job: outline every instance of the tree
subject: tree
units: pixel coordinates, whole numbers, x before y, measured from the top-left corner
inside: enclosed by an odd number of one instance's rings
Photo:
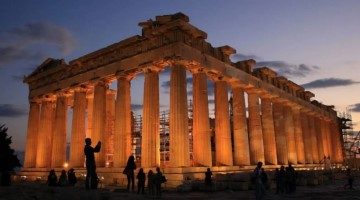
[[[14,168],[18,167],[22,167],[19,160],[15,154],[15,151],[9,146],[12,142],[12,137],[7,135],[7,130],[9,129],[4,126],[6,125],[0,125],[0,166],[1,180],[0,185],[6,186],[10,185],[10,172],[14,170]]]

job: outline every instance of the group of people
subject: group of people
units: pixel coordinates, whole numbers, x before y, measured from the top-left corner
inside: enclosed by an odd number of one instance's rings
[[[295,192],[296,188],[296,181],[297,175],[295,169],[291,166],[293,165],[289,164],[288,167],[281,166],[279,171],[278,167],[275,172],[276,192],[276,194],[280,194],[287,193],[287,194]]]
[[[148,183],[148,191],[150,195],[155,196],[161,196],[161,184],[166,182],[166,178],[165,177],[162,173],[159,167],[157,167],[156,170],[156,174],[151,170],[149,170],[147,175]],[[132,154],[128,159],[127,164],[123,172],[127,177],[128,184],[127,185],[127,191],[130,191],[130,185],[131,187],[131,191],[134,191],[135,170],[136,168],[135,158]],[[136,178],[138,180],[137,184],[138,188],[137,194],[145,194],[145,189],[146,175],[143,169],[144,168],[140,168]]]
[[[58,179],[54,169],[49,172],[49,174],[47,180],[48,185],[51,186],[74,186],[77,182],[77,180],[74,169],[72,168],[67,172],[64,170],[62,170],[59,179]]]

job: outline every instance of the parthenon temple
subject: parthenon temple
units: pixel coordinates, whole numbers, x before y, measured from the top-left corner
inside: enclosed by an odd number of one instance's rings
[[[236,53],[235,49],[229,46],[213,47],[207,40],[207,34],[189,23],[189,17],[181,13],[165,15],[139,23],[143,34],[131,37],[66,63],[64,60],[48,59],[23,80],[29,85],[29,113],[24,166],[23,173],[27,174],[44,172],[54,168],[63,168],[64,163],[79,170],[84,169],[84,139],[89,136],[94,143],[102,141],[102,150],[95,156],[99,174],[110,174],[114,177],[124,176],[121,172],[131,154],[132,136],[131,81],[138,75],[144,76],[143,91],[143,99],[140,166],[146,169],[160,166],[160,133],[159,74],[166,69],[170,70],[169,162],[165,167],[165,173],[190,171],[210,167],[225,171],[235,171],[252,167],[261,160],[266,166],[274,166],[292,164],[296,166],[309,166],[319,165],[324,156],[330,156],[332,163],[343,163],[343,158],[341,134],[336,113],[332,107],[311,99],[316,95],[266,67],[257,66],[255,60],[231,61],[230,56]],[[214,83],[215,115],[214,137],[212,146],[209,116],[208,80]],[[189,143],[188,96],[186,76],[190,71],[192,78],[192,144]],[[72,109],[71,131],[67,131],[68,113]],[[66,157],[67,138],[70,138],[69,158]],[[109,83],[117,82],[117,90],[109,89]],[[110,166],[108,154],[112,155]],[[230,105],[228,93],[233,101]],[[192,154],[190,162],[190,147]],[[113,119],[110,123],[108,117]]]

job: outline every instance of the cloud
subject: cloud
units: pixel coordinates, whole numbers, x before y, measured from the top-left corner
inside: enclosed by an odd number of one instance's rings
[[[22,116],[27,114],[27,110],[11,104],[0,104],[0,117],[17,117]]]
[[[302,87],[307,88],[305,89],[314,88],[324,88],[342,86],[346,86],[360,83],[360,82],[354,81],[350,79],[332,78],[326,78],[324,79],[320,79],[312,81],[308,83],[302,85]]]
[[[68,54],[75,48],[77,41],[69,30],[65,28],[49,22],[35,22],[33,23],[29,23],[23,26],[14,28],[5,32],[0,33],[0,67],[3,67],[8,64],[21,60],[36,60],[43,59],[50,56],[47,49],[41,48],[37,48],[41,45],[55,46],[58,51],[64,55]]]
[[[238,53],[231,55],[231,57],[230,57],[233,62],[237,62],[239,61],[252,59],[257,60],[261,60],[261,58],[257,56],[252,54],[249,55]]]
[[[257,67],[265,67],[265,66],[270,68],[277,72],[279,75],[287,77],[305,77],[305,76],[314,72],[318,70],[320,68],[317,66],[311,66],[303,64],[295,65],[297,64],[290,64],[284,61],[260,61],[262,62],[257,62]]]
[[[17,81],[22,82],[24,78],[24,76],[18,75],[12,75],[11,78],[15,81]]]
[[[358,104],[351,105],[351,111],[356,112],[360,112],[360,103],[356,103]]]
[[[143,105],[141,104],[131,104],[131,109],[134,111],[142,110],[143,109]]]

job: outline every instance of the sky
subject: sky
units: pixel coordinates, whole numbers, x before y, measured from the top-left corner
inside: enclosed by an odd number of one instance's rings
[[[293,0],[257,1],[217,1],[213,0],[159,1],[114,1],[67,1],[3,0],[0,7],[0,124],[6,124],[13,139],[13,147],[17,150],[24,150],[26,136],[28,108],[28,86],[22,82],[23,76],[28,75],[47,58],[64,58],[66,62],[132,36],[142,34],[138,23],[160,15],[182,12],[190,17],[190,23],[207,33],[209,42],[214,46],[230,45],[238,52],[232,56],[233,61],[252,58],[256,60],[258,66],[268,66],[287,78],[313,92],[316,100],[328,105],[334,105],[338,112],[350,111],[352,115],[355,130],[360,131],[360,11],[360,1],[352,0],[343,1],[337,0],[297,1]],[[139,76],[132,81],[132,107],[139,112],[142,103],[143,77]],[[169,73],[164,72],[160,77],[161,101],[161,109],[167,109],[169,97],[167,83]]]

